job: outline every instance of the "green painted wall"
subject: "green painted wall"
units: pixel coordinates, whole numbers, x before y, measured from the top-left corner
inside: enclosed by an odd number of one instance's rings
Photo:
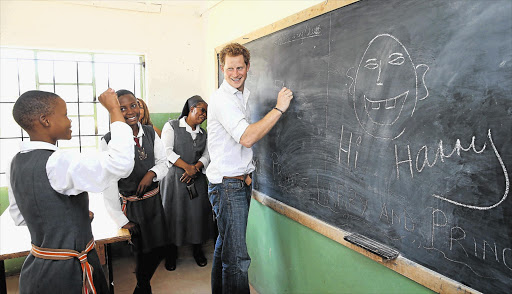
[[[164,124],[170,119],[177,119],[181,113],[152,113],[151,115],[150,113],[151,120],[155,126],[161,130],[162,130]],[[202,128],[206,129],[207,120],[201,124]]]
[[[394,293],[435,293],[423,286],[352,250],[264,206],[256,200],[252,200],[249,217],[247,240],[249,253],[252,259],[249,274],[251,284],[260,294],[275,293],[291,293],[295,294],[306,293],[322,294],[327,293]]]
[[[9,205],[7,187],[0,187],[0,216],[6,210]]]
[[[180,113],[150,113],[151,121],[152,121],[154,125],[155,126],[161,130],[162,129],[164,124],[170,119],[175,119],[179,117]]]

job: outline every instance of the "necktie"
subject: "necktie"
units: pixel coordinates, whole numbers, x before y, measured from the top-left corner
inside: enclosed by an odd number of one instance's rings
[[[139,147],[140,148],[141,147],[139,143],[139,138],[138,137],[134,137],[134,140],[138,148]]]

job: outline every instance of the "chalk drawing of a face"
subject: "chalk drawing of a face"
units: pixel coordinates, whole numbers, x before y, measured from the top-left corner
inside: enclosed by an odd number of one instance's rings
[[[351,92],[353,96],[354,108],[357,120],[366,133],[374,137],[382,139],[395,139],[401,136],[405,130],[404,120],[413,115],[416,107],[417,101],[425,99],[429,94],[424,82],[424,77],[428,69],[427,65],[422,64],[415,66],[405,46],[394,36],[387,34],[380,34],[371,40],[363,55],[355,73],[355,78],[350,75],[351,68],[346,75],[352,79]],[[421,69],[425,69],[419,80],[417,72]],[[418,93],[424,88],[424,93]]]

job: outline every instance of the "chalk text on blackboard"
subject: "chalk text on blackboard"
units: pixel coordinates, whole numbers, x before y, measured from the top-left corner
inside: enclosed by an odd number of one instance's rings
[[[274,44],[279,45],[281,45],[289,43],[296,41],[303,41],[304,39],[316,37],[321,36],[321,33],[322,29],[320,25],[318,25],[314,27],[310,27],[309,25],[305,25],[302,30],[293,32],[289,34],[279,37],[274,43]]]
[[[446,229],[450,228],[449,237],[449,251],[458,250],[463,250],[467,258],[476,258],[482,261],[493,261],[499,263],[503,263],[504,266],[511,270],[512,260],[512,248],[501,246],[494,241],[489,241],[484,238],[476,238],[474,235],[471,239],[467,237],[466,230],[458,225],[453,225],[449,224],[449,220],[445,212],[436,208],[432,208],[431,234],[430,239],[429,246],[424,246],[424,249],[431,250],[436,250],[442,253],[447,260],[464,265],[469,268],[477,275],[486,278],[495,278],[490,276],[484,276],[484,273],[479,274],[477,269],[460,260],[454,260],[449,257],[450,254],[438,248],[435,244],[445,244],[444,240],[436,242],[438,236],[446,237]],[[466,251],[468,241],[472,248],[467,250]]]
[[[361,140],[362,142],[361,136],[358,136],[355,140],[355,145],[356,149],[352,150],[353,138],[353,133],[351,132],[345,136],[346,139],[348,137],[347,143],[344,143],[348,146],[344,147],[343,148],[344,138],[345,133],[344,128],[344,127],[342,124],[340,135],[340,139],[338,155],[338,163],[341,164],[342,160],[342,153],[345,153],[346,157],[346,163],[348,167],[351,167],[351,158],[353,155],[353,166],[355,170],[357,167],[357,163],[358,155],[357,146],[358,148],[361,144]]]
[[[379,217],[379,220],[387,222],[387,223],[392,225],[396,223],[400,224],[402,223],[402,219],[403,217],[403,221],[404,229],[412,233],[415,229],[415,224],[414,220],[404,207],[403,212],[403,213],[398,212],[391,208],[389,212],[385,202],[382,204],[381,213]]]
[[[445,153],[444,145],[442,140],[439,141],[434,157],[429,160],[428,146],[425,145],[420,148],[414,160],[411,155],[410,144],[406,145],[406,150],[407,154],[403,160],[403,152],[398,152],[398,147],[395,143],[395,153],[396,175],[398,180],[400,177],[400,165],[407,165],[411,178],[414,178],[414,171],[421,173],[426,167],[431,168],[440,162],[443,163],[446,159],[450,158],[455,154],[460,157],[462,152],[471,152],[478,154],[483,153],[487,147],[487,141],[479,150],[475,145],[475,136],[473,136],[468,147],[463,147],[460,139],[457,139],[451,152]],[[506,167],[499,152],[493,142],[491,128],[488,131],[488,137],[489,143],[502,169],[505,183],[504,184],[505,189],[499,201],[490,206],[481,206],[473,205],[452,200],[435,193],[432,196],[456,205],[479,210],[486,210],[491,209],[499,205],[507,198],[509,190],[509,179]]]

